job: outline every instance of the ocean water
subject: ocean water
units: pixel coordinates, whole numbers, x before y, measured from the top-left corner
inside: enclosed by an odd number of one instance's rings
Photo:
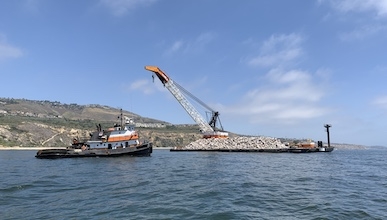
[[[166,150],[155,150],[151,157],[91,158],[50,159],[34,159],[35,151],[0,151],[0,219],[226,219],[387,219],[387,150],[378,150],[336,150],[330,153],[293,154],[287,153],[238,153],[216,152],[170,152]]]

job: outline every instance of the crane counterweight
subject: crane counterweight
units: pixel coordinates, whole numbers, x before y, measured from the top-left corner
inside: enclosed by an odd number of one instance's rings
[[[145,69],[150,71],[154,73],[171,93],[186,111],[191,117],[199,126],[204,138],[228,138],[228,133],[223,131],[223,128],[220,122],[219,117],[219,112],[215,111],[207,105],[171,79],[169,76],[156,66],[145,66]],[[188,95],[204,107],[208,109],[212,114],[210,122],[208,124],[205,120],[196,109],[188,100],[184,95],[184,94]],[[216,126],[218,122],[221,128],[219,130]]]

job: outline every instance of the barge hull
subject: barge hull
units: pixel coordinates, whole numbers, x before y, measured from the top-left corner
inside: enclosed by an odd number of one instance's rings
[[[328,152],[332,152],[334,149],[334,147],[326,147],[322,150],[318,148],[289,148],[269,149],[170,149],[171,152],[178,152],[182,151],[187,152],[215,152],[246,152],[267,153],[306,153],[323,152],[321,153]]]

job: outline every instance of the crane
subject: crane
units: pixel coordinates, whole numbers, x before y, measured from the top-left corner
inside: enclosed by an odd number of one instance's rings
[[[177,83],[172,80],[169,76],[156,66],[145,66],[145,69],[154,73],[160,80],[163,84],[171,93],[191,117],[199,126],[204,138],[228,138],[228,133],[223,131],[223,128],[220,121],[219,116],[219,112],[214,110],[181,86]],[[195,108],[188,100],[185,95],[189,96],[201,105],[211,112],[211,118],[208,124],[206,121]],[[218,124],[220,125],[220,130],[215,126]]]

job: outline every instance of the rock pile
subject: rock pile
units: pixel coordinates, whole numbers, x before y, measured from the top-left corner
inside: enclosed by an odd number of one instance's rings
[[[177,149],[180,150],[243,150],[266,149],[283,149],[288,147],[283,144],[279,139],[270,137],[258,136],[260,137],[244,137],[224,138],[220,138],[200,139],[193,142],[184,147]]]

